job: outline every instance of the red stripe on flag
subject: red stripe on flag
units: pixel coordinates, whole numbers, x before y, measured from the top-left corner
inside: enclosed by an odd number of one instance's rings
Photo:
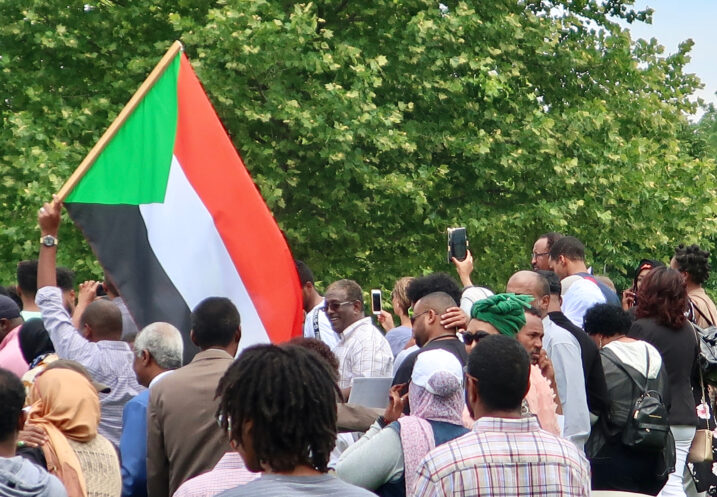
[[[178,120],[174,151],[189,181],[209,211],[272,342],[277,343],[301,334],[303,315],[302,295],[293,257],[277,224],[245,167],[203,89],[186,56],[182,54],[178,83]],[[185,236],[193,236],[189,231]]]

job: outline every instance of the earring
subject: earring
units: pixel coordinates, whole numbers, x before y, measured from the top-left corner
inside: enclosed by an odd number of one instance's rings
[[[599,342],[599,348],[602,349],[603,347],[602,341],[603,341],[602,337],[600,337]]]

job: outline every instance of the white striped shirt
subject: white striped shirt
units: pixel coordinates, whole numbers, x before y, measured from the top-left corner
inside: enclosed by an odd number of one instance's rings
[[[106,394],[100,393],[101,418],[98,431],[109,440],[118,448],[122,427],[122,417],[124,405],[144,389],[137,381],[133,368],[134,355],[126,342],[105,340],[97,342],[91,342],[84,338],[72,324],[71,318],[63,305],[61,290],[56,287],[43,287],[36,293],[36,304],[40,307],[44,325],[60,358],[73,360],[83,365],[95,381],[105,384],[111,388],[111,392]]]
[[[343,389],[351,386],[353,377],[385,377],[392,376],[393,356],[389,343],[378,329],[372,323],[370,317],[365,317],[347,327],[340,335],[341,339],[333,350],[339,361],[339,371],[340,375],[339,386]]]

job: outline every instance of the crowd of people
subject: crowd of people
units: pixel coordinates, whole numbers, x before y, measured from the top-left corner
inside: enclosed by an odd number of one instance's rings
[[[61,205],[46,203],[37,215],[43,239],[37,260],[18,263],[16,280],[0,294],[0,496],[159,497],[338,495],[353,496],[551,495],[588,496],[594,490],[615,490],[666,496],[717,494],[717,477],[712,472],[712,447],[699,447],[696,432],[714,429],[711,389],[703,382],[698,362],[700,330],[714,325],[717,308],[702,287],[710,273],[709,254],[695,245],[679,245],[669,261],[643,259],[637,266],[633,285],[619,296],[609,278],[594,274],[586,262],[584,246],[577,238],[550,232],[534,242],[530,269],[514,273],[500,293],[473,283],[473,259],[453,260],[461,284],[444,272],[398,279],[391,293],[392,310],[366,314],[362,287],[350,279],[335,280],[321,295],[309,265],[296,260],[305,311],[303,335],[283,344],[255,345],[242,350],[241,316],[228,298],[209,296],[192,309],[190,339],[201,350],[185,365],[183,336],[172,324],[157,322],[138,330],[111,279],[84,282],[75,289],[72,270],[56,266]],[[385,409],[350,401],[356,380],[363,378],[391,379]]]

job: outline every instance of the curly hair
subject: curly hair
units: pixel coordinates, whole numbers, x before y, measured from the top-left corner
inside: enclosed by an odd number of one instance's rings
[[[636,313],[636,318],[655,317],[659,323],[674,329],[679,329],[686,321],[685,312],[688,300],[685,281],[677,270],[665,267],[657,267],[648,272],[643,280],[638,295],[638,303]]]
[[[588,335],[600,334],[606,337],[610,337],[620,335],[626,335],[631,327],[632,321],[629,314],[621,308],[614,305],[604,303],[602,304],[596,304],[589,308],[584,315],[583,328]]]
[[[455,302],[460,302],[462,291],[454,279],[448,274],[441,272],[437,272],[431,274],[413,279],[408,285],[406,290],[406,294],[409,300],[414,303],[430,293],[443,292],[451,296]]]
[[[328,345],[320,340],[313,338],[301,336],[293,338],[287,343],[313,350],[315,352],[324,359],[326,360],[334,373],[334,378],[338,380],[339,374],[339,360]]]
[[[217,395],[220,399],[217,415],[221,426],[235,443],[242,444],[242,431],[246,422],[251,421],[251,446],[258,459],[276,472],[289,471],[300,465],[306,465],[327,473],[330,454],[334,447],[337,433],[336,422],[337,413],[336,402],[341,393],[333,378],[335,374],[330,368],[329,364],[315,352],[304,347],[288,344],[280,345],[264,344],[247,348],[229,368],[218,384]]]
[[[709,260],[710,252],[701,250],[699,246],[695,244],[687,246],[680,244],[675,250],[674,259],[680,271],[687,272],[694,283],[700,285],[708,279],[711,266]]]

